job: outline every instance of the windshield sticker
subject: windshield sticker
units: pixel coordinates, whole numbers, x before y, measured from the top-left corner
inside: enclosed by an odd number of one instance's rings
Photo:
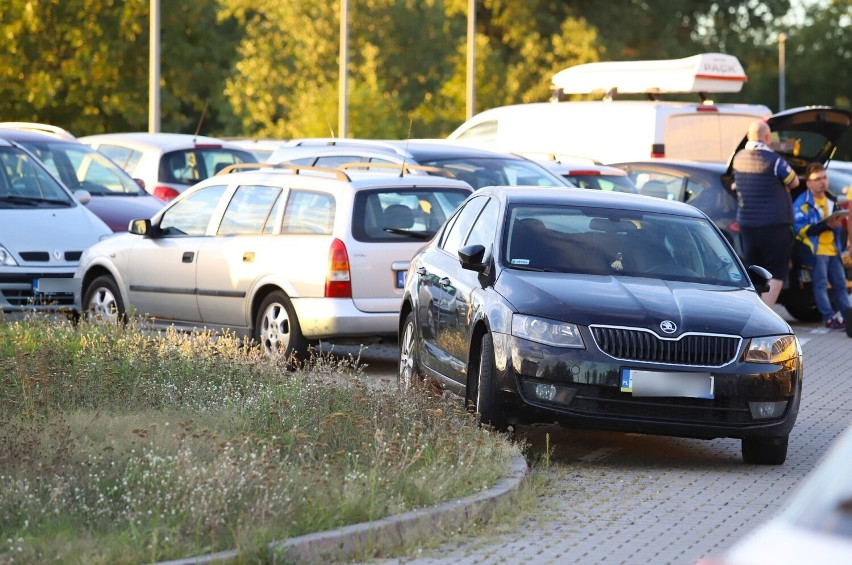
[[[742,281],[742,274],[737,271],[732,271],[729,275],[731,280],[738,282]]]
[[[512,259],[510,264],[517,265],[529,265],[530,261],[531,260],[525,259]]]

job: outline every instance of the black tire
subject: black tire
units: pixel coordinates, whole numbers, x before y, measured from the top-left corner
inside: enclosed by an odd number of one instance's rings
[[[785,463],[788,446],[788,436],[782,436],[778,437],[742,438],[742,457],[744,462],[749,464],[772,465],[780,465]]]
[[[295,361],[303,361],[307,356],[309,344],[301,331],[299,323],[291,302],[283,292],[274,291],[265,298],[258,309],[253,330],[253,339],[268,356],[281,356],[288,360]]]
[[[782,291],[783,300],[781,302],[790,315],[798,321],[807,323],[821,321],[822,317],[816,306],[812,290],[809,288]]]
[[[399,343],[400,347],[398,370],[398,384],[400,389],[407,392],[420,383],[421,379],[419,362],[417,348],[418,336],[413,312],[409,312],[405,320],[403,325]]]
[[[844,319],[846,323],[846,334],[848,337],[852,337],[852,308],[848,308],[843,314],[844,315]]]
[[[506,431],[508,425],[499,402],[499,393],[496,380],[496,366],[494,356],[493,339],[489,332],[482,336],[478,364],[469,374],[468,393],[468,399],[480,416],[480,423],[491,426],[498,431]]]
[[[110,275],[103,275],[94,279],[85,290],[82,303],[83,315],[88,322],[103,322],[121,324],[126,323],[126,309],[116,283]]]

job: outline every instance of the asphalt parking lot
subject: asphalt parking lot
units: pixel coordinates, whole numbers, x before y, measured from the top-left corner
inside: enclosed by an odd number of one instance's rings
[[[780,307],[777,311],[791,322],[802,344],[805,357],[803,397],[797,422],[792,432],[786,463],[778,467],[747,465],[741,461],[739,440],[721,439],[706,441],[619,433],[564,430],[555,426],[524,426],[518,431],[535,449],[543,451],[547,435],[553,451],[551,489],[541,498],[538,511],[524,517],[522,525],[509,533],[452,538],[437,549],[421,550],[400,558],[379,560],[374,563],[459,564],[510,563],[543,564],[569,563],[668,564],[693,564],[704,556],[718,555],[738,539],[782,508],[789,493],[815,465],[834,439],[852,422],[852,341],[844,332],[825,330],[821,325],[794,323]],[[395,343],[370,346],[360,354],[369,374],[382,381],[396,377]]]

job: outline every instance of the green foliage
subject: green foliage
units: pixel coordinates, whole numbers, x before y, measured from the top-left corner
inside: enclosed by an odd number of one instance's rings
[[[735,3],[712,0],[653,0],[618,2],[539,0],[476,0],[476,111],[500,105],[546,100],[550,93],[550,76],[564,67],[601,60],[671,59],[711,51],[731,53],[741,60],[750,79],[740,94],[718,96],[720,102],[762,103],[778,109],[778,33],[787,33],[787,107],[820,103],[849,108],[850,4],[847,0],[826,0],[809,4],[803,18],[803,3],[789,0],[750,0]],[[207,105],[202,134],[286,138],[338,134],[340,0],[176,0],[161,4],[161,107],[163,131],[194,132]],[[0,119],[49,122],[80,134],[147,129],[149,1],[145,0],[6,0],[0,15]],[[468,0],[349,0],[348,135],[356,138],[445,137],[465,119]]]
[[[407,394],[370,384],[353,360],[320,355],[294,373],[232,336],[203,333],[153,333],[131,324],[128,328],[85,324],[75,327],[45,319],[35,318],[0,323],[0,550],[0,562],[105,563],[153,562],[236,548],[247,562],[266,551],[266,543],[406,511],[471,494],[499,480],[518,449],[507,438],[482,429],[460,403],[437,398],[424,389]]]

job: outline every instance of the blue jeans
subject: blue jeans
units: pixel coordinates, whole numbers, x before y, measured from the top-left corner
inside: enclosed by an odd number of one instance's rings
[[[835,310],[839,311],[845,316],[846,309],[850,308],[850,302],[847,292],[845,271],[840,256],[816,255],[816,262],[812,274],[813,291],[816,305],[824,321],[829,319],[834,315]],[[835,308],[832,308],[832,304],[829,299],[829,282],[831,286],[831,295]]]

